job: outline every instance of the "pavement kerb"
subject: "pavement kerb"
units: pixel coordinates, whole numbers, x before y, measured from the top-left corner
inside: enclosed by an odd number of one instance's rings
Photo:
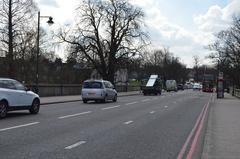
[[[42,105],[46,105],[57,104],[64,103],[75,102],[82,101],[82,99],[78,99],[80,100],[68,100],[62,101],[50,102],[46,102],[40,104]],[[121,94],[117,96],[119,97],[132,96],[136,95],[140,95],[142,93],[138,92],[140,93],[126,94]]]

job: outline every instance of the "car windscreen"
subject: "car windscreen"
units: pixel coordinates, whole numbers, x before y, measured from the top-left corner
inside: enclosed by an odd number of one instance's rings
[[[102,87],[102,83],[100,82],[84,82],[83,87],[83,88],[94,89],[101,89]]]

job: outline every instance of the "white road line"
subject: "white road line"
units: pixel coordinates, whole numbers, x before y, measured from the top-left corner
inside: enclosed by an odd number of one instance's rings
[[[138,103],[139,102],[133,102],[125,104],[126,105],[130,105]]]
[[[128,122],[125,122],[123,123],[127,125],[133,123],[133,121],[126,121]]]
[[[86,141],[82,141],[78,142],[72,145],[65,147],[66,150],[69,150],[77,147],[81,145],[86,143]]]
[[[164,106],[164,108],[168,108],[168,106]]]
[[[73,117],[77,116],[91,113],[91,111],[86,111],[88,112],[84,112],[75,114],[69,115],[58,117],[58,119],[63,119],[71,117]]]
[[[154,114],[155,112],[156,111],[151,111],[150,114]]]
[[[32,122],[34,123],[30,123],[16,126],[7,128],[0,129],[0,132],[4,131],[18,128],[25,127],[38,124],[41,122]]]
[[[107,107],[100,109],[102,110],[106,110],[115,108],[120,107],[120,105],[116,105],[118,106]]]
[[[149,100],[151,99],[143,99],[145,100],[141,100],[141,102],[151,101]]]

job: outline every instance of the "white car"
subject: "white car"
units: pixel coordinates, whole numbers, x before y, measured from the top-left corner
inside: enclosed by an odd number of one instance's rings
[[[117,100],[117,92],[114,87],[111,83],[111,82],[103,80],[88,80],[84,81],[82,89],[82,99],[84,103],[86,103],[90,100],[96,101],[96,102],[100,101],[104,103],[105,102],[108,100],[113,100],[111,101],[116,102]]]
[[[201,90],[202,89],[202,85],[198,83],[194,83],[193,86],[193,90]]]
[[[6,117],[8,111],[21,110],[29,110],[31,114],[36,114],[39,112],[40,106],[40,100],[39,96],[25,87],[24,85],[17,81],[12,79],[4,78],[0,78],[0,119]]]

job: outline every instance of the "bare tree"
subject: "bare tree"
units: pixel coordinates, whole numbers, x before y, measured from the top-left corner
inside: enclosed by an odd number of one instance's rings
[[[6,56],[6,61],[8,73],[9,78],[10,77],[14,77],[15,72],[14,69],[14,57],[15,59],[18,53],[18,52],[17,48],[21,42],[19,40],[20,36],[22,36],[27,29],[26,28],[30,26],[35,8],[36,8],[34,3],[33,0],[1,0],[0,3],[0,37],[1,49],[0,51],[4,52]],[[25,28],[24,30],[22,29]]]
[[[210,50],[214,51],[210,57],[220,64],[220,69],[232,77],[235,82],[240,86],[240,74],[239,76],[240,68],[240,16],[233,18],[233,23],[231,27],[218,33],[217,36],[215,43],[211,44],[209,47]]]
[[[125,0],[85,0],[81,6],[77,8],[78,13],[77,18],[77,24],[74,28],[74,32],[70,33],[65,30],[60,30],[59,36],[63,41],[69,43],[71,46],[71,56],[78,58],[84,59],[92,64],[94,68],[98,71],[102,78],[114,82],[114,74],[117,68],[119,62],[123,58],[129,58],[140,54],[140,50],[144,45],[144,39],[148,36],[142,31],[143,19],[144,15],[142,11],[138,8],[132,5]]]

